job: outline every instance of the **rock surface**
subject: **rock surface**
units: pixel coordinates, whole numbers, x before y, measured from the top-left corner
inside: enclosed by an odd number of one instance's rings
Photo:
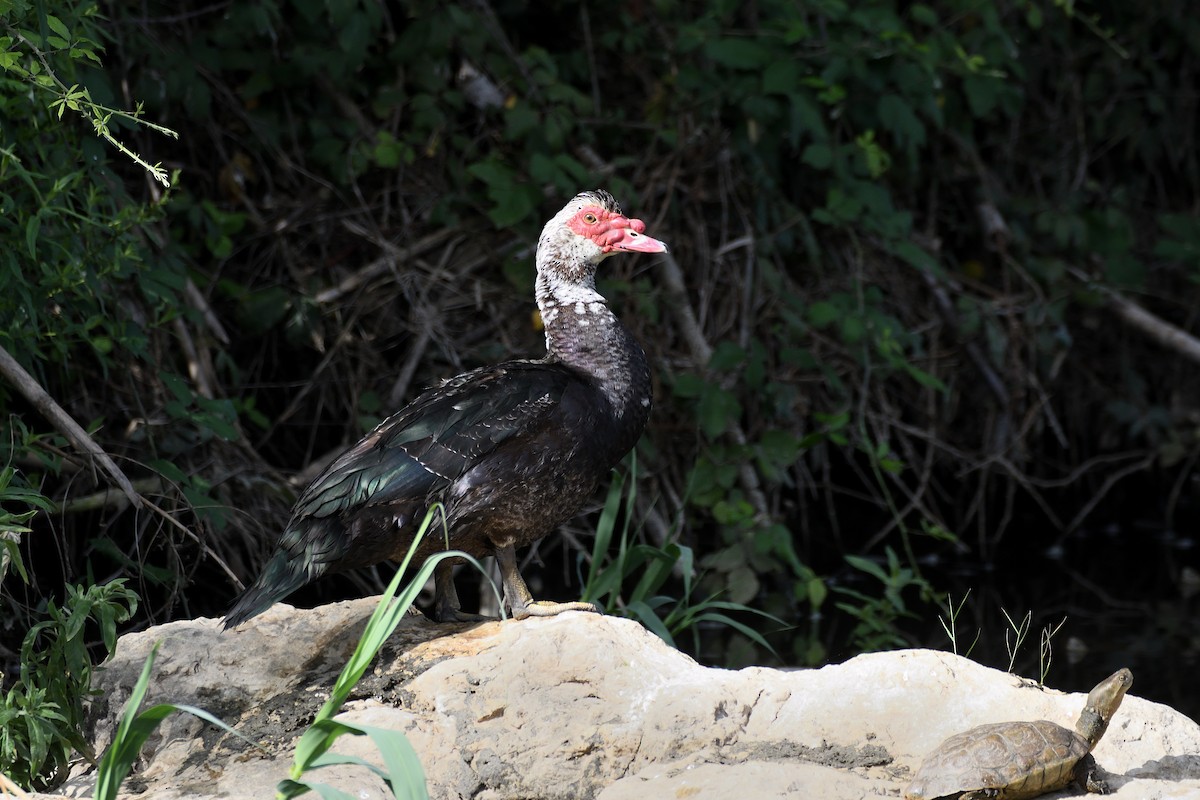
[[[907,651],[866,655],[818,670],[786,671],[758,668],[729,671],[702,667],[629,620],[571,612],[547,619],[439,626],[414,616],[406,619],[362,682],[342,718],[404,731],[422,760],[432,798],[618,800],[679,797],[703,800],[802,797],[855,800],[871,796],[898,797],[921,759],[947,736],[983,722],[1044,718],[1072,726],[1085,697],[1038,689],[1019,679],[943,652]],[[97,751],[105,746],[153,643],[162,640],[149,700],[202,706],[278,755],[269,758],[238,739],[185,714],[170,716],[143,750],[143,760],[123,790],[142,798],[269,798],[290,767],[293,743],[324,699],[374,605],[370,598],[303,612],[281,604],[238,631],[222,634],[215,619],[172,623],[121,638],[115,659],[99,673],[91,717]],[[1119,798],[1200,798],[1200,726],[1170,708],[1129,695],[1094,754]],[[362,766],[320,769],[310,777],[364,799],[389,797],[384,783]],[[343,737],[333,749],[380,762],[365,737]],[[90,796],[91,777],[84,773],[62,790],[67,797]]]

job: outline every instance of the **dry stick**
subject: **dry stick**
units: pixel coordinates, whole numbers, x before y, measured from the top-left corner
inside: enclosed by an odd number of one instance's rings
[[[0,773],[0,791],[2,791],[4,796],[10,795],[15,798],[20,798],[22,799],[30,797],[25,792],[3,773]]]
[[[674,313],[676,321],[697,365],[707,369],[713,350],[706,340],[693,312],[680,269],[676,261],[669,253],[665,253],[659,261],[663,266],[663,284],[668,300],[667,306]],[[749,462],[739,465],[739,475],[742,485],[761,520],[769,520],[768,505],[757,475]],[[729,433],[739,447],[745,447],[747,439],[738,421],[731,421]]]
[[[206,299],[189,277],[185,284],[185,293],[187,299],[196,309],[200,311],[209,330],[222,344],[228,345],[231,339]]]
[[[986,385],[996,398],[1005,414],[1008,414],[1011,401],[1003,382],[996,373],[989,359],[973,340],[964,342],[965,350],[983,378]],[[922,270],[919,272],[932,293],[939,313],[947,324],[956,332],[961,330],[957,314],[944,286],[929,272]]]
[[[398,260],[416,256],[454,233],[454,229],[448,229],[424,238],[409,248],[401,248],[377,236],[362,226],[347,220],[343,225],[347,230],[374,243],[387,253],[346,278],[337,285],[318,293],[314,299],[318,305],[325,305],[340,299],[344,295],[353,291],[375,277],[391,272]],[[270,428],[259,437],[259,445],[267,439],[282,422],[294,414],[315,384],[313,379],[328,367],[340,350],[342,337],[339,332],[302,389],[294,394],[281,414],[277,414]],[[361,312],[352,308],[350,321],[343,327],[343,332],[350,329],[356,322]],[[323,457],[328,459],[328,464],[338,454],[334,452]]]
[[[318,74],[316,84],[336,105],[342,117],[353,121],[363,137],[369,140],[374,140],[377,129],[363,113],[359,105],[351,100],[342,92],[338,88],[326,74]]]
[[[427,318],[422,321],[421,326],[390,392],[389,401],[391,408],[399,407],[407,393],[418,364],[423,357],[425,352],[432,337],[432,322]]]
[[[887,476],[896,486],[898,491],[907,496],[908,500],[905,506],[892,515],[887,522],[864,546],[863,551],[869,552],[882,542],[893,529],[899,526],[901,520],[906,518],[914,510],[920,511],[925,519],[936,519],[938,515],[934,514],[924,501],[932,478],[933,446],[926,446],[924,464],[920,473],[917,487],[911,488],[897,475]],[[873,423],[881,423],[880,427],[889,427],[891,422],[890,418],[882,421],[875,415],[868,412]],[[905,450],[911,450],[911,445],[905,444]]]
[[[55,513],[69,514],[94,511],[106,508],[111,508],[117,511],[123,510],[128,504],[128,498],[121,492],[112,488],[107,488],[98,492],[69,500],[65,500],[54,504]],[[155,476],[135,480],[131,483],[138,493],[161,492],[163,487],[162,477]]]
[[[506,34],[504,28],[488,0],[474,0],[474,4],[482,13],[484,20],[484,26],[512,63],[524,80],[526,90],[530,98],[537,102],[541,100],[539,88],[524,60],[518,52]]]
[[[1200,448],[1193,448],[1183,465],[1178,477],[1173,484],[1167,500],[1165,518],[1169,529],[1174,526],[1175,516],[1180,496],[1186,483],[1190,483],[1190,478],[1193,474],[1197,460],[1200,456]]]
[[[0,373],[49,421],[78,449],[92,455],[101,467],[125,494],[135,508],[143,508],[142,499],[135,490],[129,480],[106,452],[75,422],[13,357],[4,348],[0,346]]]
[[[210,400],[214,397],[214,381],[209,371],[184,322],[182,317],[177,317],[174,322],[177,337],[186,360],[188,368],[188,373],[196,387],[199,395]]]
[[[602,114],[602,107],[598,76],[599,70],[597,66],[595,47],[591,29],[587,3],[580,3],[581,26],[584,42],[584,50],[587,58],[591,88],[593,109],[592,113],[599,118]]]
[[[1152,466],[1158,458],[1158,453],[1152,451],[1140,461],[1108,475],[1097,492],[1093,496],[1075,516],[1063,530],[1063,537],[1076,530],[1098,505],[1101,501],[1107,497],[1111,488],[1123,478],[1133,474],[1143,473]]]
[[[1186,331],[1171,324],[1154,315],[1139,305],[1108,288],[1098,287],[1105,296],[1114,312],[1132,327],[1144,333],[1164,346],[1196,362],[1200,362],[1200,340]]]
[[[211,557],[227,576],[239,591],[244,589],[245,585],[224,560],[202,539],[195,533],[176,519],[171,513],[163,509],[154,503],[146,503],[149,509],[160,516],[167,522],[179,530],[184,536],[194,541],[207,556]]]
[[[447,228],[425,237],[407,248],[401,248],[374,235],[358,224],[348,221],[342,224],[348,231],[370,241],[385,250],[386,254],[341,281],[338,285],[319,292],[314,298],[318,305],[324,305],[337,300],[372,279],[390,272],[395,262],[417,257],[463,231],[456,228]]]

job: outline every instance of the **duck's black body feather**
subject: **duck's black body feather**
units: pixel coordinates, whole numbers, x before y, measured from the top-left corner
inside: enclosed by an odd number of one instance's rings
[[[642,433],[650,410],[650,372],[642,349],[599,298],[576,302],[578,283],[572,283],[556,297],[553,282],[538,295],[547,319],[548,356],[538,361],[511,361],[465,373],[423,393],[404,409],[388,418],[326,468],[301,494],[273,558],[224,620],[227,628],[254,616],[317,576],[404,557],[429,509],[439,502],[445,510],[445,526],[432,527],[417,552],[417,563],[429,554],[451,548],[479,557],[498,555],[505,584],[506,600],[515,612],[528,613],[533,602],[514,564],[513,549],[541,538],[577,512]],[[449,566],[437,572],[438,618],[461,618]]]

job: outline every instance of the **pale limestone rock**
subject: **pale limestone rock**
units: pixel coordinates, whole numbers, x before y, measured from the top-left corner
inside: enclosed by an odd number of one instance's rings
[[[729,671],[702,667],[628,620],[570,611],[554,618],[466,625],[434,625],[418,617],[406,618],[342,715],[347,720],[405,731],[423,761],[432,797],[482,800],[684,798],[707,800],[807,797],[831,800],[898,795],[922,758],[946,736],[984,722],[1044,718],[1071,726],[1085,697],[1032,688],[1016,678],[949,654],[921,650],[873,654],[818,670],[784,671],[757,668]],[[103,747],[153,641],[163,639],[150,702],[172,701],[206,707],[279,755],[270,760],[240,741],[189,717],[173,717],[144,750],[144,762],[126,789],[146,788],[139,798],[268,798],[289,769],[295,739],[324,699],[373,605],[369,599],[304,612],[281,605],[235,632],[222,634],[216,621],[178,622],[121,638],[116,660],[98,675],[94,741]],[[1167,707],[1129,696],[1094,754],[1121,799],[1200,797],[1200,727]],[[362,768],[314,772],[311,777],[365,798],[386,796],[377,778]],[[379,761],[365,737],[342,737],[335,750]],[[63,794],[86,797],[89,777],[82,775]]]

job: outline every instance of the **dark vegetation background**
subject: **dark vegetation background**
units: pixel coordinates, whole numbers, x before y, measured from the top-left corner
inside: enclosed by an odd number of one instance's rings
[[[1197,113],[1200,23],[1188,1],[1020,0],[678,2],[654,0],[614,4],[328,0],[78,3],[5,0],[0,18],[0,343],[115,461],[147,503],[136,509],[9,381],[1,384],[0,526],[9,567],[0,587],[0,657],[13,684],[28,630],[67,602],[66,588],[125,580],[141,604],[101,605],[120,630],[224,611],[267,554],[300,487],[329,458],[430,383],[485,362],[543,352],[532,304],[532,249],[543,221],[581,188],[607,187],[670,248],[678,271],[647,256],[608,261],[600,286],[645,346],[656,368],[656,410],[636,457],[633,536],[658,551],[695,553],[695,601],[714,595],[779,617],[736,616],[766,637],[774,653],[722,625],[698,624],[680,641],[707,663],[819,665],[869,649],[953,645],[937,621],[955,607],[954,646],[985,662],[1081,690],[1122,664],[1138,674],[1137,692],[1197,714],[1196,531],[1200,412],[1193,331],[1200,323]],[[535,595],[578,597],[594,513],[536,547]],[[113,135],[175,176],[170,191],[93,132],[74,106],[49,105],[78,84],[100,105],[133,110],[180,133],[177,141],[113,116]],[[319,582],[291,598],[310,605],[379,589],[387,569]],[[1046,666],[1037,638],[1062,621]],[[680,569],[661,593],[686,603]],[[1017,648],[1011,626],[1030,613],[1027,637]]]

